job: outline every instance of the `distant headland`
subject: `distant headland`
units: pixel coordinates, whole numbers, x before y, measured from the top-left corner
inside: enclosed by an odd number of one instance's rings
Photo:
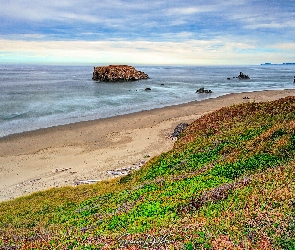
[[[270,65],[295,65],[295,62],[291,62],[287,63],[276,64],[270,63],[264,63],[260,65],[263,65],[267,66]]]

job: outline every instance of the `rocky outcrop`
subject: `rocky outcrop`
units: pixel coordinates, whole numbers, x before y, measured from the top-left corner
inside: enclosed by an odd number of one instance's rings
[[[208,90],[204,89],[204,87],[201,88],[196,91],[196,93],[212,93],[212,90]]]
[[[242,72],[241,71],[238,77],[240,79],[249,79],[251,78],[247,75],[246,75]]]
[[[179,124],[175,127],[174,131],[170,136],[170,138],[175,139],[177,139],[180,135],[189,125],[190,124],[185,123],[181,123]]]
[[[135,81],[143,79],[148,79],[148,75],[146,73],[136,70],[134,67],[125,65],[110,65],[108,66],[94,67],[94,70],[92,79],[107,82],[128,81]]]

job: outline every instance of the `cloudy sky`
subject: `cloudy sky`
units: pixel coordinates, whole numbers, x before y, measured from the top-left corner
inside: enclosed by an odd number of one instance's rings
[[[266,62],[278,63],[287,62],[295,62],[295,0],[229,0],[225,1],[215,0],[113,0],[104,1],[92,0],[0,0],[0,63],[33,63],[56,64],[93,64],[97,65],[110,64],[159,65],[213,65],[258,64]]]

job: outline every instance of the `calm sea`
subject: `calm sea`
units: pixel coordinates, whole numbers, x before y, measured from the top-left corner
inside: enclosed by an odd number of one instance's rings
[[[105,83],[92,81],[93,67],[85,66],[79,67],[75,66],[5,65],[0,65],[0,137],[11,134],[59,125],[114,116],[128,113],[184,103],[196,100],[202,100],[219,96],[229,93],[233,93],[274,89],[294,89],[293,79],[295,72],[295,65],[275,66],[261,66],[201,67],[137,66],[136,68],[148,74],[151,79],[135,82],[113,83]],[[250,76],[250,80],[242,81],[232,77],[238,76],[240,71]],[[202,87],[213,90],[213,94],[197,94],[196,90]],[[152,91],[144,91],[148,86]]]

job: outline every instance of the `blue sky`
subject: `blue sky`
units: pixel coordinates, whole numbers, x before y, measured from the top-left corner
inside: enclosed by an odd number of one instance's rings
[[[98,1],[93,0],[0,0],[0,63],[33,63],[56,64],[92,64],[96,65],[111,64],[129,64],[138,65],[142,64],[163,65],[215,65],[258,64],[266,62],[278,63],[287,62],[295,62],[295,0],[274,1],[270,0],[231,0],[227,1],[213,0],[178,1],[174,0],[125,1],[121,0]]]

